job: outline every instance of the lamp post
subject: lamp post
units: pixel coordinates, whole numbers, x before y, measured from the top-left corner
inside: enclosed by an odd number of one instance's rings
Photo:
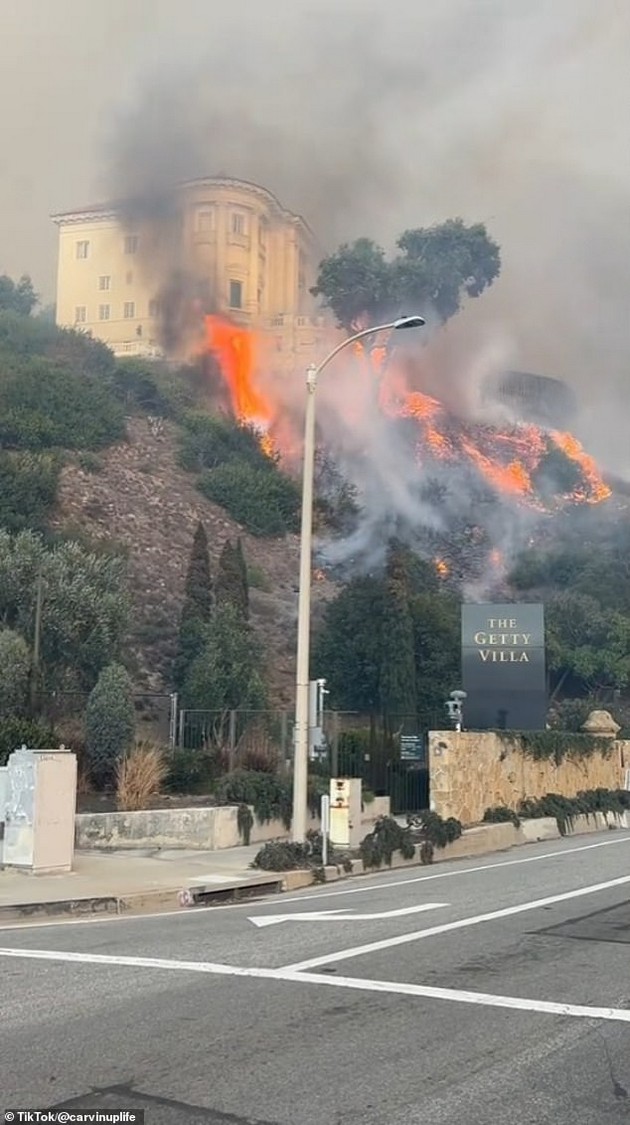
[[[312,564],[312,534],[315,461],[315,396],[319,375],[339,352],[362,338],[384,331],[418,328],[426,324],[421,316],[405,316],[391,322],[360,331],[343,341],[330,352],[319,365],[312,364],[308,367],[306,380],[307,394],[305,418],[299,579],[295,725],[294,738],[293,810],[292,835],[293,842],[304,842],[306,836],[308,761],[310,649],[310,623]]]

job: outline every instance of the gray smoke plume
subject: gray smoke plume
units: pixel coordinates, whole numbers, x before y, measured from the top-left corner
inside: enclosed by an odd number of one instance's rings
[[[630,226],[626,220],[630,178],[630,117],[623,111],[629,92],[630,8],[613,0],[534,0],[523,6],[508,0],[390,0],[260,0],[255,4],[189,4],[181,18],[193,21],[198,45],[164,51],[146,72],[136,98],[121,108],[110,134],[105,185],[112,196],[133,198],[143,214],[162,219],[170,215],[175,182],[221,172],[264,184],[311,223],[325,248],[366,233],[390,247],[401,230],[460,214],[466,221],[486,221],[502,246],[504,267],[501,280],[450,326],[449,333],[463,362],[455,362],[448,382],[468,395],[471,361],[480,336],[509,341],[517,367],[567,379],[579,392],[583,406],[580,429],[596,454],[619,473],[630,472],[630,452],[618,405],[626,392],[630,350],[630,322],[626,310],[630,263]]]
[[[484,412],[479,393],[484,378],[509,367],[560,378],[575,388],[580,408],[576,424],[579,435],[607,468],[630,476],[630,455],[625,410],[630,362],[630,319],[626,310],[630,278],[630,226],[627,215],[630,180],[630,117],[624,110],[629,94],[630,7],[613,0],[536,0],[518,6],[511,0],[389,0],[259,0],[255,3],[191,4],[185,18],[197,18],[198,46],[164,52],[146,73],[135,98],[122,107],[111,129],[104,185],[111,196],[132,200],[132,217],[148,219],[159,228],[177,227],[174,187],[183,179],[222,174],[262,183],[313,226],[325,251],[361,235],[372,236],[390,251],[402,230],[460,215],[466,222],[483,221],[502,247],[503,273],[498,282],[432,339],[422,361],[429,391],[465,413]],[[404,515],[410,503],[419,503],[409,469],[372,425],[363,435],[373,461],[389,467],[372,480],[373,516],[393,501]],[[149,266],[164,286],[187,264],[156,252]]]

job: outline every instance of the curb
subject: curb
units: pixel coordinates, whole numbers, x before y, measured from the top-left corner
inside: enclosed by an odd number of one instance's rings
[[[184,910],[188,907],[219,905],[279,893],[284,889],[284,877],[272,873],[267,877],[259,878],[246,882],[240,881],[220,886],[192,884],[188,887],[131,892],[121,895],[96,896],[41,902],[0,905],[0,924],[60,918],[111,916],[128,916]]]
[[[94,896],[53,901],[0,905],[0,923],[50,919],[66,917],[130,916],[228,904],[305,888],[321,882],[311,870],[297,869],[291,871],[251,877],[248,881],[238,880],[218,887],[210,883],[191,883],[184,887],[131,892],[123,895]],[[528,844],[562,838],[554,818],[525,820],[518,829],[509,823],[489,824],[466,830],[458,840],[435,852],[432,865],[452,860],[474,858],[506,851]],[[324,883],[365,875],[373,875],[395,869],[423,866],[420,859],[420,845],[416,845],[414,857],[408,860],[399,855],[393,855],[391,865],[366,871],[361,859],[353,859],[347,872],[342,866],[328,865],[324,871]],[[609,830],[630,828],[630,815],[619,816],[596,813],[577,817],[567,831],[566,838]]]

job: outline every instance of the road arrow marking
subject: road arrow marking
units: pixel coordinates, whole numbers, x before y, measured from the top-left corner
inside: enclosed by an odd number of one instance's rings
[[[416,914],[436,909],[444,908],[451,904],[441,903],[427,903],[419,905],[380,913],[362,914],[353,913],[346,910],[323,912],[293,913],[252,917],[248,918],[255,926],[260,928],[291,921],[310,922],[340,922],[384,920]]]

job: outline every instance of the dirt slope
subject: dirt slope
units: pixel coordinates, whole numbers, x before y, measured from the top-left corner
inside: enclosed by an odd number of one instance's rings
[[[254,568],[251,602],[253,624],[264,643],[274,706],[291,706],[293,694],[299,541],[297,535],[281,540],[258,539],[247,534],[223,509],[205,499],[195,488],[194,478],[176,465],[176,428],[166,425],[162,436],[152,433],[146,418],[129,419],[127,442],[112,448],[101,456],[102,470],[90,473],[72,463],[63,469],[58,512],[53,523],[59,528],[97,540],[113,540],[128,552],[130,589],[133,607],[130,640],[137,691],[158,692],[170,690],[170,670],[173,659],[186,570],[194,530],[198,520],[203,521],[209,540],[211,563],[215,569],[224,541],[241,536],[248,565]],[[314,618],[334,592],[335,586],[322,576],[314,584]]]

